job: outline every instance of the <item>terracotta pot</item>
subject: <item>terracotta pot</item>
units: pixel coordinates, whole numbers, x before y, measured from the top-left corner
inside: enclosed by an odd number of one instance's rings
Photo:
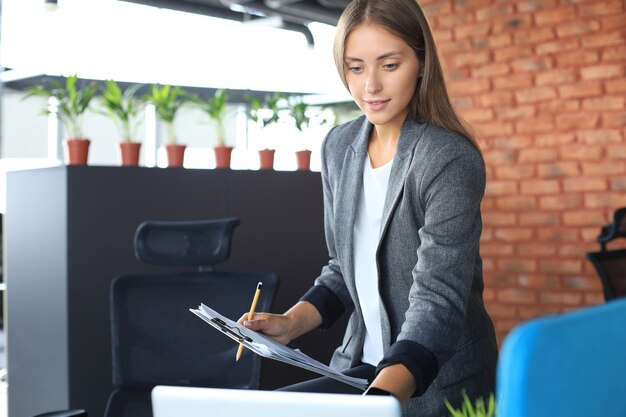
[[[216,164],[216,168],[230,168],[231,160],[231,154],[234,147],[226,146],[215,146],[214,149]]]
[[[295,152],[297,161],[297,169],[299,170],[306,171],[310,170],[310,165],[311,151],[309,150],[300,150],[302,151],[297,151]]]
[[[258,151],[259,153],[260,169],[269,169],[269,170],[273,169],[274,158],[275,150],[273,149],[264,149]]]
[[[87,164],[90,141],[89,139],[79,138],[75,139],[66,139],[68,165],[85,165]]]
[[[141,143],[135,142],[123,142],[119,144],[121,155],[121,166],[139,166],[139,158]]]
[[[184,162],[184,156],[186,145],[172,144],[168,144],[166,147],[168,162],[168,167],[182,167]]]

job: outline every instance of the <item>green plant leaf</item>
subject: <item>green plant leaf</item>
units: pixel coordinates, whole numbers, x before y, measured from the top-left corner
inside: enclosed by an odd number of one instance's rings
[[[466,410],[467,408],[468,416],[469,417],[476,417],[476,413],[475,413],[473,405],[471,401],[467,395],[465,391],[462,392],[464,402],[463,405]]]
[[[461,411],[454,408],[450,403],[447,398],[445,399],[444,400],[445,404],[450,413],[452,417],[460,417],[463,415]]]
[[[297,128],[299,132],[302,132],[306,126],[308,126],[310,122],[310,118],[307,116],[306,112],[308,108],[308,104],[303,101],[302,97],[297,97],[299,98],[289,100],[289,112],[295,123],[295,127]]]
[[[82,138],[82,115],[88,108],[91,101],[98,91],[95,82],[80,86],[77,74],[69,75],[63,85],[54,79],[46,85],[35,86],[26,90],[30,93],[25,98],[36,96],[48,98],[55,98],[58,103],[56,112],[67,134],[71,138]],[[42,112],[44,114],[52,114],[48,107],[47,102]]]
[[[100,112],[110,117],[117,126],[120,132],[122,141],[128,141],[136,139],[136,129],[138,125],[139,117],[142,108],[140,99],[135,96],[137,91],[141,86],[141,84],[134,84],[130,86],[123,92],[114,80],[105,80],[102,95],[102,102],[105,112]]]
[[[213,97],[209,97],[205,99],[198,96],[190,94],[189,97],[190,101],[196,105],[201,110],[209,116],[209,119],[215,122],[218,146],[225,146],[225,128],[224,124],[227,113],[228,93],[226,89],[218,89],[215,93]]]
[[[280,109],[278,105],[279,102],[284,96],[276,91],[272,96],[266,96],[262,104],[256,97],[248,99],[250,108],[245,112],[249,119],[256,123],[261,123],[262,127],[264,128],[274,123],[278,122]],[[270,112],[270,116],[265,118],[261,117],[261,113],[262,109],[268,109]]]
[[[145,101],[154,105],[157,116],[164,124],[168,133],[168,143],[175,143],[177,140],[174,128],[174,122],[178,111],[185,103],[189,101],[191,96],[179,86],[172,87],[168,84],[160,86],[158,85],[152,85],[148,93],[144,97]]]
[[[445,404],[452,417],[494,417],[496,409],[494,394],[490,394],[488,405],[486,405],[483,397],[479,397],[473,402],[468,396],[464,389],[462,392],[463,400],[460,409],[455,409],[447,399],[443,399]]]

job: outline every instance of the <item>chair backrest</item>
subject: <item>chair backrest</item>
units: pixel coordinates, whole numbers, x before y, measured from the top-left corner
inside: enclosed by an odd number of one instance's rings
[[[135,233],[134,240],[135,253],[136,257],[146,263],[171,266],[196,266],[202,269],[211,270],[214,265],[223,261],[229,257],[233,230],[240,223],[238,218],[226,218],[213,220],[195,221],[147,221],[139,225]]]
[[[269,311],[277,288],[278,280],[274,274],[214,273],[194,273],[156,275],[127,275],[115,279],[112,285],[111,298],[113,380],[115,387],[136,388],[151,388],[157,384],[253,389],[259,387],[261,361],[258,355],[246,354],[236,363],[235,358],[238,345],[206,325],[188,310],[205,303],[235,321],[249,309],[258,281],[263,282],[263,290],[257,306],[257,311]]]
[[[614,212],[612,222],[603,226],[597,240],[601,247],[600,252],[590,252],[585,255],[591,261],[602,283],[605,300],[611,300],[615,298],[626,296],[626,249],[607,250],[607,244],[615,239],[626,238],[626,208],[620,208]]]
[[[591,261],[602,283],[605,300],[611,300],[620,297],[626,297],[626,249],[610,250],[598,252],[591,252],[586,254],[587,259]]]
[[[600,235],[597,238],[598,243],[601,245],[601,250],[604,251],[606,250],[606,244],[611,241],[617,238],[626,238],[626,208],[621,208],[614,211],[612,222],[602,227]]]
[[[261,357],[245,351],[240,360],[235,361],[238,344],[211,328],[190,312],[188,308],[195,308],[201,303],[211,306],[226,316],[236,320],[249,309],[258,281],[263,282],[263,290],[257,305],[257,311],[270,311],[278,284],[276,275],[268,273],[239,274],[235,273],[198,272],[192,273],[149,275],[129,275],[116,278],[112,283],[111,298],[113,384],[118,389],[109,397],[105,417],[152,417],[150,402],[150,389],[157,385],[176,385],[180,386],[259,389],[261,373]]]
[[[216,332],[188,310],[204,303],[235,321],[249,309],[258,283],[263,281],[263,290],[256,307],[257,311],[270,311],[278,286],[278,278],[274,273],[215,272],[213,265],[226,259],[229,255],[232,232],[240,220],[231,218],[206,221],[182,222],[163,222],[153,221],[142,223],[135,234],[135,251],[138,258],[148,263],[168,265],[202,267],[199,272],[166,272],[126,275],[115,278],[111,285],[110,298],[113,380],[116,391],[109,397],[105,417],[151,417],[150,390],[157,385],[253,389],[259,389],[261,373],[261,357],[246,351],[239,361],[235,361],[238,344]]]
[[[569,313],[532,320],[517,327],[504,340],[498,365],[497,384],[497,412],[499,417],[586,417],[590,416],[621,417],[626,416],[626,390],[623,380],[626,373],[626,300],[618,300],[598,306],[590,307]]]

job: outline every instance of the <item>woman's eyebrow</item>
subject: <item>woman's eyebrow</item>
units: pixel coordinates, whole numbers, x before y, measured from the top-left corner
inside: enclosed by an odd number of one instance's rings
[[[403,54],[399,51],[392,51],[381,55],[376,58],[376,60],[382,60],[390,57],[395,55],[399,55]],[[360,58],[347,56],[343,59],[346,61],[356,61],[363,62],[364,60]]]

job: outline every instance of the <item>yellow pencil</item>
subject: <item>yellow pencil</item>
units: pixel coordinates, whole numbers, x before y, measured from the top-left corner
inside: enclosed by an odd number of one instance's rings
[[[257,285],[253,300],[248,315],[248,320],[252,320],[254,315],[255,309],[259,298],[262,285],[262,282],[259,282]],[[236,356],[236,360],[237,362],[240,358],[243,352],[244,345],[240,343],[237,352]]]

